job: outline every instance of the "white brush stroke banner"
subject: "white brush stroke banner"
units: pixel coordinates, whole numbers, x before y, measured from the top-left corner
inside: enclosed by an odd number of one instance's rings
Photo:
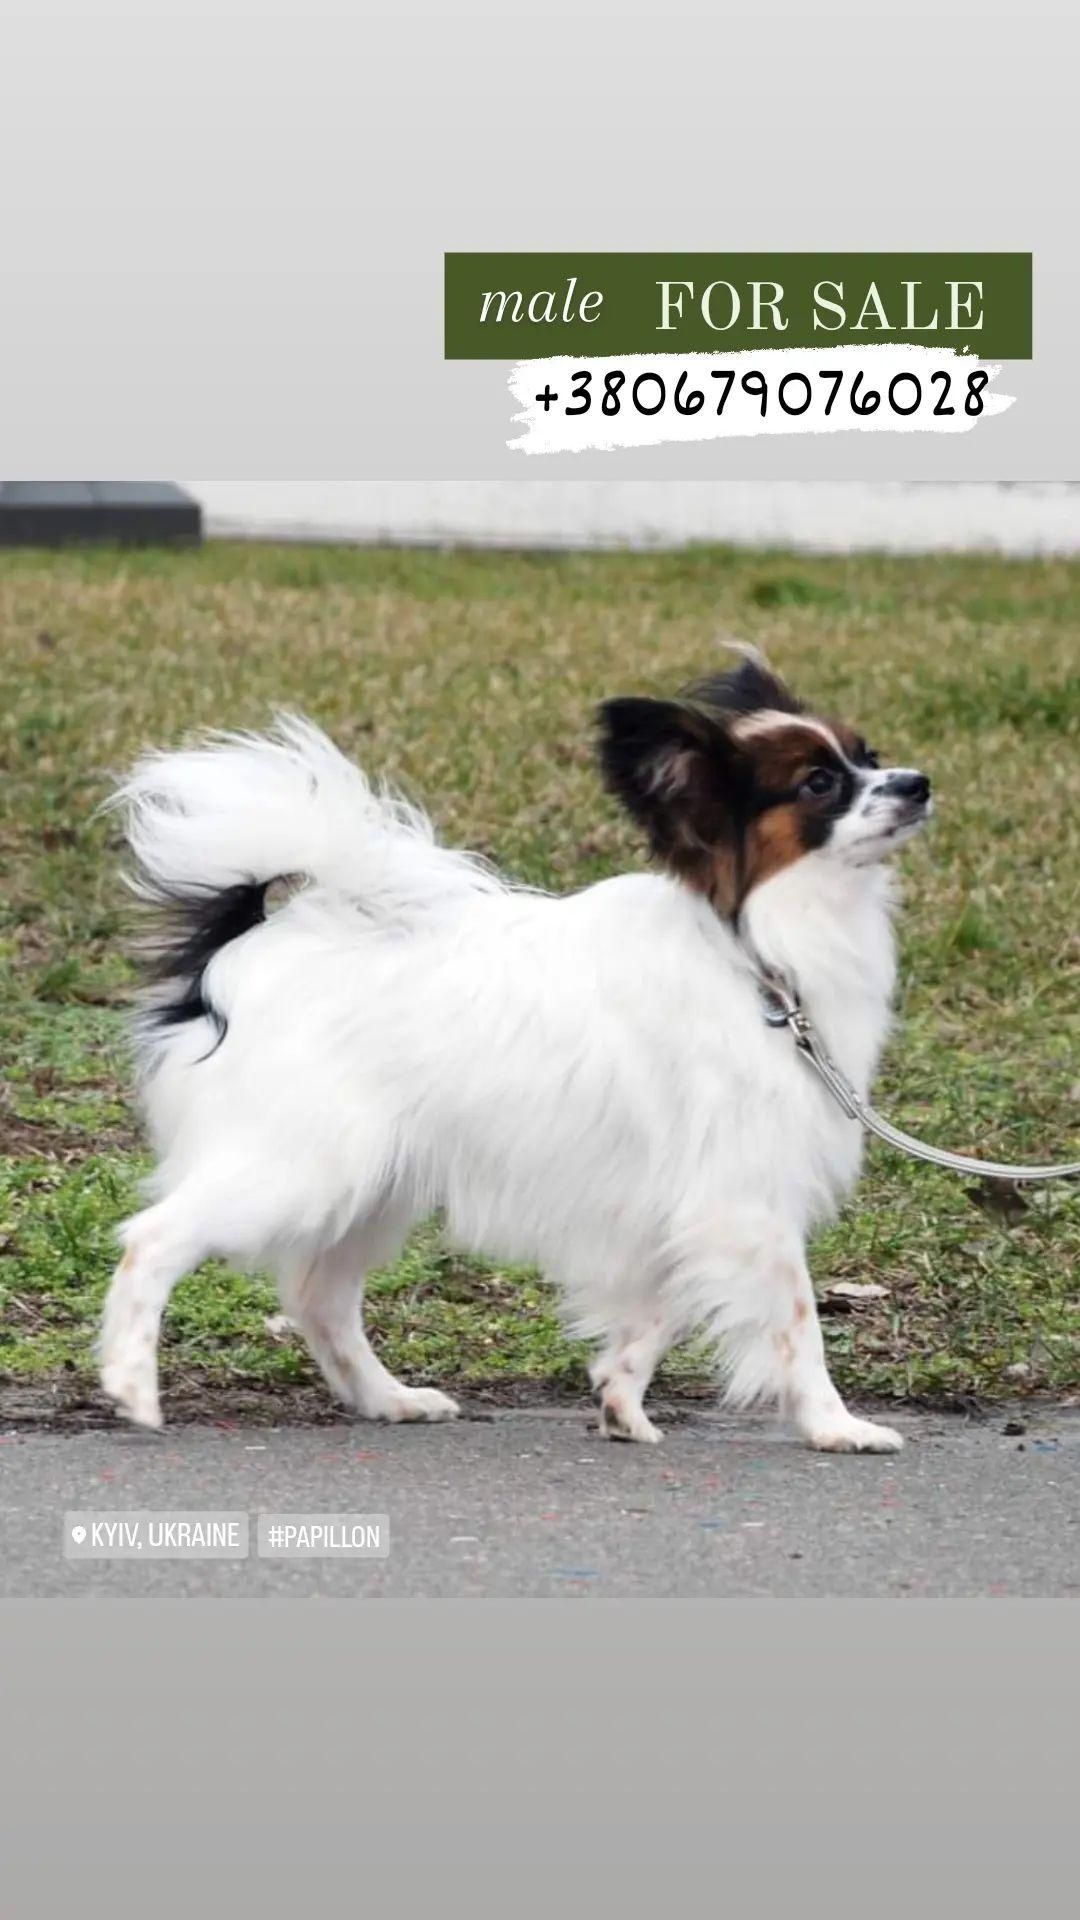
[[[511,369],[508,385],[519,410],[512,422],[524,430],[506,445],[528,454],[620,449],[764,435],[819,434],[850,432],[960,434],[1009,410],[1016,397],[990,391],[1002,367],[949,349],[909,345],[849,345],[828,349],[754,349],[727,354],[636,354],[589,359],[558,357],[520,362]],[[618,388],[618,412],[603,412],[605,381],[616,370],[626,376]],[[965,411],[971,375],[986,375],[977,412]],[[591,399],[587,410],[568,414],[564,409],[585,386]],[[684,411],[698,392],[704,397],[696,411]],[[641,412],[632,399],[636,389],[645,406],[656,411]],[[547,391],[559,396],[545,409],[541,396]],[[868,411],[868,397],[877,394],[879,403]],[[759,381],[766,385],[764,414]]]

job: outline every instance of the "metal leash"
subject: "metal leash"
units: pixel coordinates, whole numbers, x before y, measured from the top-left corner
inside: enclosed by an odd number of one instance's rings
[[[1043,1166],[1012,1165],[989,1161],[930,1146],[897,1128],[877,1114],[869,1104],[863,1101],[828,1053],[801,1004],[798,995],[758,965],[756,970],[768,1025],[788,1028],[800,1053],[808,1060],[845,1113],[886,1143],[913,1158],[972,1176],[1015,1182],[1029,1182],[1080,1177],[1080,1162]]]

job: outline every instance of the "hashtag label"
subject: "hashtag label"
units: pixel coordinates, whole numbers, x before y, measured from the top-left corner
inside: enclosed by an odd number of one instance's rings
[[[386,1559],[390,1550],[389,1516],[376,1514],[260,1514],[257,1519],[257,1552],[260,1557],[280,1559]]]

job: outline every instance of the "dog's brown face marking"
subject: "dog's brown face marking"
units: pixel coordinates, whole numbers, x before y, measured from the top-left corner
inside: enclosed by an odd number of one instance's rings
[[[862,766],[875,764],[862,738],[850,727],[809,714],[759,661],[747,658],[735,671],[700,684],[679,701],[619,700],[607,703],[601,714],[601,758],[608,785],[648,833],[655,854],[674,874],[705,895],[726,918],[736,918],[751,890],[825,843],[834,821],[850,806]]]
[[[829,720],[824,723],[831,728],[844,755],[851,764],[861,767],[877,768],[878,756],[868,745],[866,739],[854,729],[841,721]]]
[[[748,756],[750,777],[757,804],[745,828],[743,896],[823,842],[823,824],[840,798],[846,804],[852,788],[850,765],[835,729],[824,722],[779,714],[735,723],[731,731]],[[819,776],[827,776],[834,783],[819,795],[812,790]]]

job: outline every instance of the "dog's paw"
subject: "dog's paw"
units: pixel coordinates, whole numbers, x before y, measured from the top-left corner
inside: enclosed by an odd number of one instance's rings
[[[601,1436],[608,1439],[653,1444],[662,1442],[664,1434],[648,1417],[640,1406],[609,1391],[600,1399],[599,1414],[599,1429]]]
[[[458,1417],[461,1409],[451,1397],[434,1388],[416,1388],[397,1386],[381,1405],[375,1417],[391,1423],[448,1421]]]
[[[834,1420],[805,1434],[806,1444],[817,1450],[848,1453],[854,1452],[895,1453],[903,1447],[903,1437],[894,1429],[847,1414],[842,1420]]]
[[[101,1382],[104,1393],[111,1399],[118,1414],[136,1425],[152,1430],[159,1430],[163,1423],[157,1388],[152,1370],[137,1362],[109,1361],[104,1364],[101,1371]]]

